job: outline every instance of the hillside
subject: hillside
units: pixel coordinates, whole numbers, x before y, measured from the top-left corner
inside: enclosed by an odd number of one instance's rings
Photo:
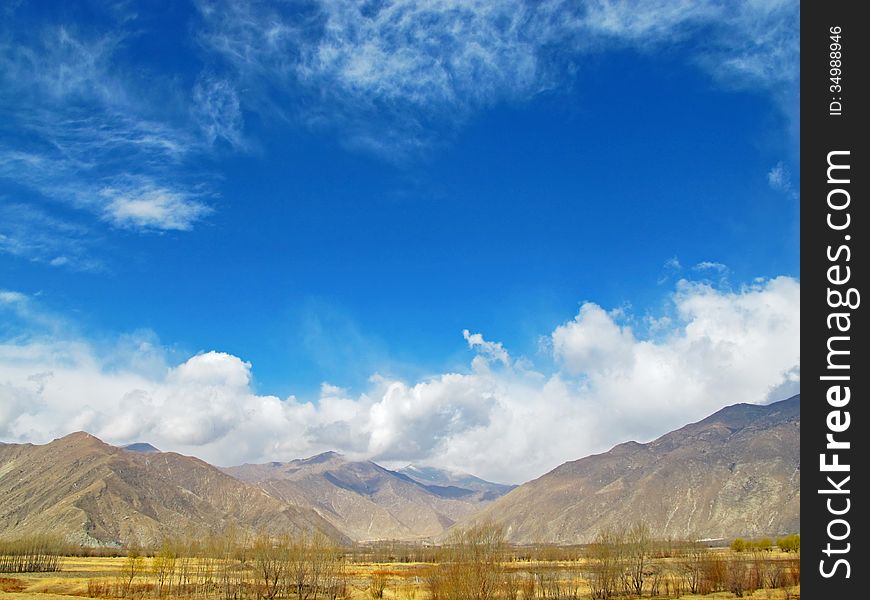
[[[402,473],[388,470],[370,461],[351,461],[334,452],[328,452],[309,458],[284,463],[248,464],[223,470],[243,481],[256,484],[269,494],[283,501],[314,507],[323,517],[348,536],[356,541],[393,540],[414,540],[432,538],[442,533],[458,520],[471,514],[499,495],[498,490],[511,488],[478,480],[477,489],[456,485],[447,480],[445,485],[417,480]]]
[[[74,542],[90,545],[151,544],[167,535],[193,534],[199,535],[233,526],[242,532],[267,531],[308,531],[317,528],[338,541],[347,539],[312,510],[278,501],[255,487],[244,484],[199,459],[150,449],[146,452],[113,447],[86,433],[78,432],[44,445],[20,444],[0,444],[0,537],[11,538],[34,533],[59,534]]]
[[[626,442],[605,453],[566,463],[537,479],[520,486],[462,524],[487,520],[504,525],[511,543],[532,543],[536,542],[579,543],[591,541],[600,527],[646,521],[655,536],[685,538],[723,538],[798,532],[800,528],[800,395],[765,406],[738,404],[724,408],[704,420],[685,426],[646,444]]]

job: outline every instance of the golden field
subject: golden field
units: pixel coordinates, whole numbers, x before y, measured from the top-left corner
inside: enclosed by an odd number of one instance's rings
[[[122,576],[129,563],[127,557],[62,557],[60,572],[41,573],[0,574],[0,597],[4,600],[68,600],[89,597],[95,581],[112,582]],[[346,584],[344,597],[348,600],[381,600],[372,586],[379,580],[383,583],[383,600],[432,600],[427,577],[435,566],[431,563],[399,562],[358,562],[348,561],[343,568]],[[560,580],[565,589],[571,589],[571,593],[561,597],[590,598],[590,586],[581,574],[585,566],[585,559],[570,560],[513,560],[502,564],[503,572],[522,576],[532,573],[549,573]],[[154,558],[145,557],[136,576],[140,588],[131,596],[142,599],[156,597],[151,587],[155,582],[153,564]],[[744,598],[771,600],[800,599],[800,584],[779,589],[760,589],[743,595]],[[663,598],[736,598],[731,592],[717,592],[705,595],[689,594],[653,596]],[[773,561],[786,561],[794,557],[774,550],[767,559]],[[665,567],[676,559],[658,559]],[[732,554],[726,550],[713,550],[709,552]],[[548,594],[544,600],[560,600]],[[524,598],[521,590],[517,595],[518,600]],[[205,598],[193,594],[191,598]],[[538,594],[546,593],[539,587]],[[224,598],[216,594],[212,598]]]

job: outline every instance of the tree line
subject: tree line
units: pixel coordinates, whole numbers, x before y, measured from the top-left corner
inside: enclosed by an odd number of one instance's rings
[[[728,548],[710,549],[704,543],[654,539],[644,523],[601,529],[590,545],[561,547],[551,546],[513,547],[506,543],[503,529],[489,523],[453,532],[441,546],[387,543],[349,548],[339,546],[318,532],[294,535],[240,535],[231,529],[222,534],[164,540],[159,546],[146,549],[128,548],[114,575],[90,579],[86,595],[97,598],[184,598],[217,600],[342,600],[348,597],[351,579],[348,574],[349,563],[372,565],[418,560],[412,571],[373,569],[362,582],[373,600],[409,598],[424,589],[431,600],[602,600],[621,597],[670,597],[726,591],[740,597],[762,588],[789,588],[800,583],[799,536],[785,536],[776,541],[782,553],[772,553],[772,540],[734,540]],[[41,536],[0,543],[0,572],[59,571],[61,555],[82,552],[53,538]],[[413,585],[406,575],[415,572]]]
[[[68,552],[70,546],[53,537],[45,535],[39,535],[15,540],[0,540],[0,573],[52,572],[60,570],[60,557]]]
[[[230,532],[224,535],[211,535],[202,539],[166,540],[149,558],[140,550],[131,547],[116,576],[89,580],[88,595],[92,597],[136,598],[147,597],[219,598],[226,600],[335,600],[346,597],[345,551],[317,531],[309,534],[272,536],[262,534],[249,539]]]
[[[549,565],[545,562],[524,564],[504,542],[503,532],[498,526],[486,525],[455,533],[442,548],[438,563],[431,568],[427,583],[432,600],[603,600],[622,597],[678,597],[685,594],[705,594],[726,591],[742,597],[759,589],[784,588],[788,597],[791,587],[800,584],[800,558],[784,559],[756,546],[742,554],[724,549],[710,549],[703,543],[653,539],[645,523],[637,523],[627,527],[611,527],[600,530],[593,543],[587,545],[579,556]],[[788,552],[799,551],[799,535],[783,538]]]

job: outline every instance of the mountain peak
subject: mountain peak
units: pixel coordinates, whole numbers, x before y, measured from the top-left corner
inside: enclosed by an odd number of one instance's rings
[[[430,466],[410,464],[396,472],[422,484],[462,488],[479,492],[485,492],[489,494],[488,499],[493,499],[506,493],[515,487],[514,485],[495,483],[491,482],[465,472],[452,469],[446,469]]]
[[[133,452],[146,453],[157,453],[161,452],[160,450],[151,444],[146,442],[137,442],[122,446],[122,449]]]
[[[328,451],[303,459],[299,459],[299,463],[310,464],[316,464],[323,463],[335,460],[342,460],[345,458],[342,454],[335,451]]]
[[[70,444],[78,446],[84,445],[93,446],[108,446],[103,441],[89,433],[84,431],[77,431],[55,439],[52,443],[56,442],[66,444]]]

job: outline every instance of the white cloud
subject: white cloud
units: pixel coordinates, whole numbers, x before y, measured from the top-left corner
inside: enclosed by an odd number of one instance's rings
[[[713,261],[703,261],[697,264],[692,268],[697,271],[711,271],[719,273],[727,273],[729,270],[726,264]]]
[[[629,439],[645,441],[732,403],[773,401],[799,390],[799,339],[800,283],[784,276],[734,290],[717,289],[707,284],[680,281],[672,296],[671,318],[661,318],[655,340],[640,338],[622,322],[629,316],[588,303],[550,334],[555,368],[546,375],[526,369],[521,360],[512,362],[501,344],[486,341],[481,334],[463,334],[477,356],[498,362],[500,369],[476,368],[408,382],[374,375],[365,391],[355,396],[333,385],[323,384],[318,402],[256,394],[252,389],[252,364],[218,351],[199,354],[173,365],[152,335],[136,334],[108,348],[56,335],[40,339],[13,339],[0,344],[0,439],[40,442],[83,428],[113,443],[148,441],[161,448],[193,454],[221,465],[295,458],[333,449],[394,464],[421,462],[469,471],[500,481],[523,481],[558,465]],[[0,307],[33,303],[19,293],[7,290],[0,295]]]
[[[797,199],[799,195],[792,182],[790,170],[781,162],[771,168],[767,175],[768,183],[772,189],[784,193],[793,199]]]
[[[488,364],[493,361],[499,362],[506,366],[510,364],[510,357],[508,353],[500,342],[496,342],[486,341],[480,333],[471,334],[466,328],[462,333],[470,349],[476,350],[479,354],[475,359],[474,365],[481,369],[488,368]]]
[[[579,60],[620,47],[658,49],[686,43],[685,53],[725,85],[761,90],[776,97],[797,124],[798,36],[799,3],[791,0],[753,0],[725,3],[714,0],[565,1],[399,0],[360,3],[347,0],[317,0],[309,4],[200,0],[197,33],[206,67],[190,88],[184,88],[177,73],[161,74],[127,63],[126,48],[142,26],[128,13],[103,32],[67,26],[23,27],[11,17],[0,35],[0,178],[124,228],[188,230],[209,212],[203,182],[211,179],[192,166],[223,143],[238,151],[250,146],[243,135],[245,110],[300,120],[312,126],[337,129],[344,143],[396,159],[430,147],[444,139],[469,116],[501,102],[521,102],[540,92],[573,83]],[[52,266],[90,271],[100,266],[77,235],[30,227],[22,220],[15,235],[0,229],[0,251]],[[787,172],[773,168],[770,184],[788,187]],[[124,189],[121,199],[101,193],[107,189]]]
[[[245,146],[243,135],[244,122],[237,93],[232,83],[224,79],[204,76],[197,81],[193,93],[193,109],[194,117],[205,134],[210,145],[221,139],[235,147],[241,148]]]
[[[190,159],[208,151],[208,144],[192,121],[173,117],[176,92],[169,81],[154,77],[146,87],[132,74],[136,70],[120,68],[118,58],[127,40],[121,28],[105,33],[82,33],[72,26],[16,27],[12,25],[0,32],[0,102],[4,116],[0,130],[0,178],[52,202],[44,202],[43,213],[56,202],[77,210],[76,215],[110,216],[104,221],[130,229],[189,229],[196,220],[206,214],[202,191],[202,179],[189,165]],[[12,243],[0,244],[0,250],[41,263],[87,271],[96,261],[77,252],[50,255],[45,246],[70,246],[76,244],[58,228],[39,230],[32,222],[30,227],[19,219],[19,230]],[[43,241],[43,247],[26,242],[33,232]],[[123,189],[125,198],[120,199],[104,191]]]
[[[187,194],[163,188],[156,188],[146,184],[126,190],[108,187],[101,190],[100,195],[108,201],[104,208],[104,217],[117,226],[141,229],[151,228],[161,230],[189,230],[195,222],[211,211],[209,207]]]
[[[224,388],[239,391],[243,391],[247,389],[251,382],[250,372],[251,364],[229,354],[217,352],[208,352],[194,357],[185,362],[170,373],[170,379],[179,384],[198,388],[209,387]]]
[[[482,0],[397,0],[363,3],[346,0],[320,0],[304,7],[261,2],[240,3],[223,0],[202,0],[198,3],[204,24],[200,36],[204,46],[222,58],[245,88],[262,91],[249,101],[252,109],[286,114],[287,97],[310,97],[302,118],[312,124],[337,127],[348,143],[384,153],[412,151],[431,143],[435,122],[443,129],[462,122],[469,114],[498,102],[525,99],[541,91],[564,84],[573,78],[573,63],[589,54],[606,52],[620,46],[647,49],[672,46],[692,40],[685,53],[726,85],[767,90],[784,102],[797,92],[799,3],[795,1],[759,0],[725,3],[714,0],[589,0],[585,2],[507,0],[493,3]]]
[[[592,303],[585,303],[574,320],[556,328],[552,335],[552,345],[556,359],[563,365],[567,372],[574,374],[600,372],[606,372],[612,369],[626,367],[626,361],[632,361],[632,351],[636,341],[630,328],[619,326],[612,317],[599,306]]]
[[[723,288],[728,286],[730,270],[726,264],[714,261],[701,261],[692,267],[692,270],[696,272],[705,274],[710,277],[718,277],[717,283],[719,287]]]
[[[21,293],[16,291],[4,290],[0,290],[0,303],[11,305],[19,305],[24,304],[27,300],[27,296]]]

